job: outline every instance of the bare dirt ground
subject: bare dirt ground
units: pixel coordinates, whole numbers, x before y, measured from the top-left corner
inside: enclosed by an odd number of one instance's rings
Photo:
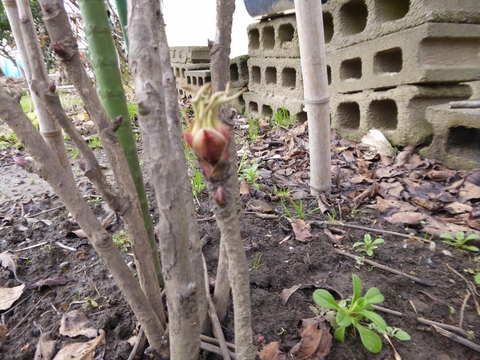
[[[316,316],[312,294],[315,289],[327,289],[338,299],[352,297],[352,274],[357,274],[362,281],[364,292],[371,287],[377,287],[385,297],[382,307],[396,312],[377,311],[391,327],[401,328],[412,336],[410,341],[391,340],[393,346],[384,338],[381,353],[372,354],[363,347],[358,335],[348,329],[345,343],[333,342],[326,359],[395,359],[395,349],[403,359],[479,359],[480,338],[479,287],[472,276],[480,267],[478,253],[457,251],[440,240],[440,233],[480,233],[480,171],[465,172],[448,170],[435,160],[421,160],[413,148],[404,149],[393,158],[381,156],[367,148],[332,135],[332,161],[333,183],[332,194],[321,199],[322,207],[309,193],[308,139],[305,124],[298,124],[289,129],[261,130],[257,141],[244,146],[239,152],[239,160],[246,151],[246,163],[258,162],[258,176],[251,184],[243,183],[241,189],[244,211],[240,219],[242,236],[250,266],[253,327],[260,349],[269,343],[279,341],[277,360],[302,339],[298,329],[301,320]],[[128,359],[138,330],[136,320],[111,277],[88,242],[76,231],[80,229],[47,184],[18,165],[18,156],[28,155],[13,146],[0,151],[0,253],[4,254],[0,275],[0,283],[5,289],[25,285],[20,297],[12,304],[4,304],[9,295],[0,297],[0,359],[32,359],[41,334],[51,333],[57,340],[56,349],[75,342],[86,342],[102,328],[107,342],[97,348],[96,359]],[[207,241],[204,252],[212,279],[215,275],[220,234],[211,216],[207,194],[200,194],[198,216],[202,237]],[[83,312],[89,319],[87,328],[96,332],[72,337],[58,333],[63,316],[75,310]],[[103,221],[110,213],[88,181],[76,170],[79,189]],[[365,234],[385,239],[370,257],[354,250],[353,244],[364,239]],[[246,119],[238,117],[237,141],[247,137]],[[107,226],[112,233],[118,233],[123,227],[122,221],[114,215]],[[233,342],[233,320],[230,312],[224,329],[227,339]],[[451,339],[427,321],[453,326]],[[314,212],[300,220],[292,202],[303,207],[303,213]],[[454,337],[469,340],[476,350],[454,341]],[[108,163],[100,149],[97,154],[108,175]],[[399,271],[394,273],[371,264],[369,260]],[[17,260],[16,275],[12,271],[8,258]],[[150,193],[153,217],[156,217],[154,196]],[[128,249],[124,254],[127,263],[134,263]],[[345,254],[364,257],[365,261],[353,259]],[[289,194],[279,194],[279,188],[290,189]],[[78,169],[78,160],[72,160],[73,169]],[[479,247],[478,240],[467,244]]]

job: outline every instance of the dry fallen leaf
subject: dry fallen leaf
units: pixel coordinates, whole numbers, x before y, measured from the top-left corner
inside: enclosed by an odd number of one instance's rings
[[[0,265],[9,270],[12,272],[15,278],[18,282],[23,283],[23,281],[19,280],[16,273],[17,267],[16,261],[18,257],[14,254],[8,251],[7,251],[0,253]]]
[[[317,236],[310,233],[310,225],[301,219],[292,219],[288,218],[289,221],[292,227],[296,240],[300,241],[301,242],[309,242],[315,239]]]
[[[300,288],[301,288],[302,284],[298,284],[291,287],[292,288],[284,289],[282,290],[281,295],[282,301],[284,305],[287,303],[290,296]]]
[[[62,317],[59,331],[61,335],[72,337],[83,335],[87,337],[92,338],[96,337],[98,334],[97,330],[92,328],[88,328],[89,321],[86,315],[82,312],[77,310],[73,310],[64,314]]]
[[[329,354],[332,344],[332,336],[329,331],[329,326],[323,317],[319,316],[315,318],[302,320],[301,341],[290,350],[289,355],[293,356],[298,360],[323,360]]]
[[[18,299],[19,299],[22,294],[26,284],[22,284],[22,285],[10,288],[4,287],[0,287],[0,310],[5,310],[9,309],[14,302]]]
[[[93,360],[94,358],[96,348],[101,344],[105,342],[105,333],[103,330],[99,330],[100,334],[98,337],[85,343],[81,342],[74,343],[67,345],[60,350],[55,357],[54,360]]]
[[[411,225],[417,224],[421,221],[426,219],[429,217],[425,214],[423,214],[415,212],[409,211],[405,211],[407,212],[401,212],[392,214],[391,216],[385,217],[385,220],[393,224],[413,224]]]
[[[279,342],[272,342],[268,344],[260,351],[259,356],[260,356],[260,360],[286,360],[286,354],[280,350],[280,347],[281,343]]]
[[[0,342],[4,341],[6,338],[7,333],[8,335],[8,329],[6,325],[2,323],[0,325]]]
[[[48,360],[52,359],[55,353],[56,349],[56,340],[51,338],[52,333],[48,332],[49,333],[42,333],[40,337],[39,342],[35,351],[34,360]]]

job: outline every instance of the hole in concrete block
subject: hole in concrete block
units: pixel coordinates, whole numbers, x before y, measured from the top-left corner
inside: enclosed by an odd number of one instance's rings
[[[273,49],[275,45],[275,39],[274,28],[271,26],[266,26],[263,30],[263,45],[264,49]]]
[[[208,75],[205,79],[205,83],[207,83],[211,82],[211,77],[209,76]]]
[[[293,68],[284,68],[282,71],[282,86],[295,88],[296,86],[296,70]]]
[[[475,162],[480,162],[480,129],[461,126],[453,127],[449,129],[446,145],[446,150],[448,154],[464,158],[469,159]]]
[[[194,84],[196,87],[197,83],[197,77],[192,77],[193,86]]]
[[[176,50],[171,50],[171,57],[172,61],[174,61],[176,57]]]
[[[187,76],[187,84],[192,84],[192,81],[191,76]]]
[[[297,122],[299,122],[303,123],[307,121],[307,113],[304,111],[301,112],[297,114],[296,113],[296,118]]]
[[[230,68],[230,80],[233,81],[238,81],[239,79],[239,74],[238,65],[234,63],[232,65],[231,63],[229,70]]]
[[[241,79],[244,79],[248,81],[248,66],[247,61],[242,61],[240,64],[240,70],[239,75]]]
[[[179,95],[183,97],[185,93],[184,94],[184,90],[180,89],[178,89],[178,91]]]
[[[182,68],[181,71],[181,78],[184,79],[185,77],[185,73],[186,69],[184,68]]]
[[[397,20],[402,18],[406,16],[410,9],[410,0],[397,0],[393,1],[379,1],[375,2],[376,8],[376,16],[380,22],[385,22]]]
[[[352,58],[354,59],[349,59],[342,62],[340,66],[340,79],[343,80],[356,79],[360,79],[362,76],[362,63],[361,58]]]
[[[325,43],[328,44],[331,40],[334,34],[334,30],[333,17],[331,13],[329,12],[323,12],[323,23],[324,31]]]
[[[332,81],[331,70],[331,68],[328,64],[327,66],[327,77],[328,85],[330,85]]]
[[[345,103],[340,103],[337,109],[338,125],[339,128],[343,128],[347,129],[356,130],[360,127],[360,108],[358,103],[354,102],[343,102]]]
[[[245,106],[245,100],[243,96],[243,94],[239,96],[238,101],[242,107]]]
[[[249,112],[252,113],[258,113],[258,104],[255,102],[251,101],[250,103],[249,101]]]
[[[265,72],[266,82],[268,84],[276,84],[277,82],[277,69],[274,67],[267,67]]]
[[[258,84],[260,84],[261,80],[261,72],[260,67],[256,66],[252,66],[252,82]]]
[[[340,27],[339,31],[344,35],[351,35],[361,33],[365,29],[367,22],[368,14],[368,10],[366,5],[363,0],[351,0],[343,5],[340,9],[339,14],[339,21]]]
[[[198,84],[199,86],[203,86],[204,85],[204,81],[203,78],[200,77],[198,80]]]
[[[273,115],[273,112],[271,107],[267,105],[263,105],[262,108],[262,115],[266,117],[269,117]]]
[[[180,76],[180,69],[179,68],[175,68],[175,75],[178,79]]]
[[[260,45],[260,37],[259,30],[257,29],[251,29],[248,33],[249,42],[249,46],[252,50],[256,50],[259,49]]]
[[[281,46],[286,42],[291,42],[293,39],[295,30],[292,24],[283,24],[279,27],[278,31],[280,42],[280,46]]]
[[[374,62],[373,66],[374,70],[374,73],[398,73],[402,70],[403,66],[403,59],[402,52],[401,48],[396,47],[391,49],[386,50],[379,52],[374,55]]]
[[[396,130],[398,123],[398,110],[397,105],[395,101],[391,99],[383,99],[381,100],[375,100],[370,103],[368,115],[368,123],[371,128],[382,130]]]

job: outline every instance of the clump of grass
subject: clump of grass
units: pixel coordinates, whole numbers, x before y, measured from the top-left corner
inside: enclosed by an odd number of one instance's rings
[[[290,115],[289,111],[284,107],[279,108],[275,110],[273,107],[271,107],[272,111],[271,123],[273,129],[284,128],[282,129],[287,129],[296,122],[295,117],[291,116]]]

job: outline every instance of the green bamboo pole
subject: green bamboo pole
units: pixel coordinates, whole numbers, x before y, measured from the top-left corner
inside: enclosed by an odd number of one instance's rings
[[[107,114],[111,121],[121,114],[123,121],[117,132],[130,168],[135,184],[144,217],[145,225],[148,233],[156,270],[160,285],[163,287],[163,281],[160,264],[148,202],[145,190],[134,137],[130,124],[130,120],[118,63],[116,50],[108,22],[104,0],[79,0],[79,4],[84,24],[84,29],[88,44],[96,77],[99,95]]]
[[[119,18],[122,31],[127,52],[128,54],[129,44],[128,37],[125,28],[127,25],[127,1],[125,0],[116,0],[117,13]]]

